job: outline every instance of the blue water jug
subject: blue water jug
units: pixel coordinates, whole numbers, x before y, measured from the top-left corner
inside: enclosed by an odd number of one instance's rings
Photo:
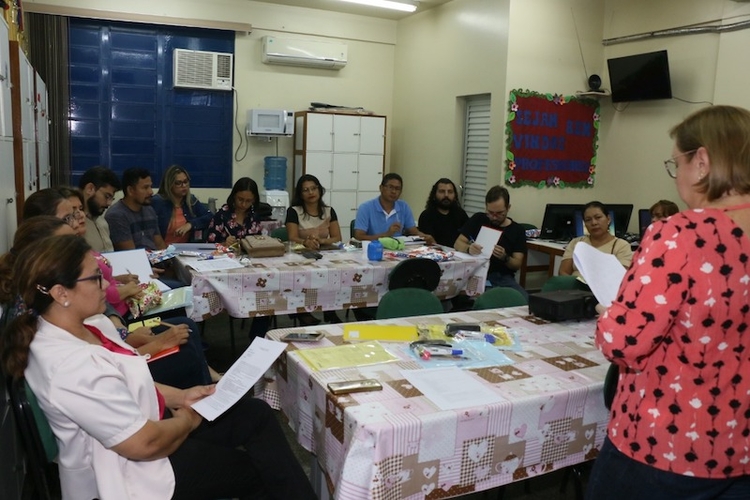
[[[265,190],[277,190],[286,191],[286,180],[287,158],[275,156],[268,156],[264,158],[264,186]]]
[[[377,240],[374,240],[369,243],[367,250],[368,259],[372,261],[382,261],[383,257],[383,246],[381,242]]]

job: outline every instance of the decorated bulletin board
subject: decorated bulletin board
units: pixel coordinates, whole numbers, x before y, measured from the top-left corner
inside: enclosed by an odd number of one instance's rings
[[[514,90],[510,92],[508,121],[506,127],[507,145],[505,183],[512,187],[525,186],[548,187],[592,187],[594,183],[599,124],[599,103],[594,100],[554,94],[543,94],[526,90]]]

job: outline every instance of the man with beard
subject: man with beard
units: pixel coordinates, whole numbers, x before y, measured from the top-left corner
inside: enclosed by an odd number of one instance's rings
[[[510,208],[509,193],[506,188],[496,185],[489,189],[485,197],[486,213],[475,213],[460,230],[460,234],[453,245],[456,250],[474,255],[481,254],[482,246],[474,242],[482,226],[486,226],[503,232],[494,247],[490,261],[490,266],[487,279],[495,287],[508,287],[513,288],[520,292],[528,299],[528,293],[515,281],[515,272],[521,267],[525,255],[527,251],[525,233],[524,229],[507,216]]]
[[[158,220],[155,210],[150,206],[153,193],[151,176],[147,170],[140,168],[131,168],[124,171],[122,177],[123,199],[114,204],[106,213],[105,217],[110,227],[110,234],[115,250],[129,250],[137,248],[144,248],[148,250],[163,250],[166,245],[159,231]]]
[[[116,174],[106,167],[98,166],[89,169],[84,173],[79,182],[79,187],[84,197],[84,206],[86,230],[85,239],[94,250],[101,253],[115,251],[110,237],[110,231],[108,223],[102,215],[113,202],[115,193],[121,189],[120,182]]]
[[[418,225],[420,231],[432,235],[437,243],[451,248],[458,237],[460,228],[467,222],[468,216],[461,206],[457,198],[457,191],[454,183],[449,179],[441,177],[433,186],[425,206],[425,210],[420,214]]]

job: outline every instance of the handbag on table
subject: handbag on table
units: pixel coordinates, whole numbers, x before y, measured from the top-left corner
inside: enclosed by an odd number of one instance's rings
[[[243,250],[251,257],[274,257],[283,256],[285,253],[285,245],[278,239],[262,235],[247,235],[240,241]]]

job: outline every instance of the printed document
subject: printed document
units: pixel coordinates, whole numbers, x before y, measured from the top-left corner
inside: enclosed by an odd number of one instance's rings
[[[626,272],[624,267],[614,255],[604,253],[585,243],[581,242],[574,247],[573,257],[575,265],[587,283],[599,303],[607,308],[615,298]]]
[[[238,260],[227,257],[221,257],[217,258],[200,260],[197,259],[193,260],[184,260],[185,265],[191,267],[199,272],[204,272],[242,268],[244,267]]]
[[[486,226],[482,226],[474,242],[482,246],[482,250],[481,255],[487,258],[491,258],[494,247],[498,242],[502,234],[502,231],[490,228]]]
[[[252,388],[285,349],[288,344],[256,337],[239,359],[230,368],[216,385],[216,391],[211,395],[193,404],[192,408],[207,420],[213,421],[233,405]]]
[[[486,405],[506,401],[500,394],[496,393],[468,372],[457,367],[442,368],[419,370],[401,370],[401,374],[415,387],[431,401],[442,410],[447,410]]]

